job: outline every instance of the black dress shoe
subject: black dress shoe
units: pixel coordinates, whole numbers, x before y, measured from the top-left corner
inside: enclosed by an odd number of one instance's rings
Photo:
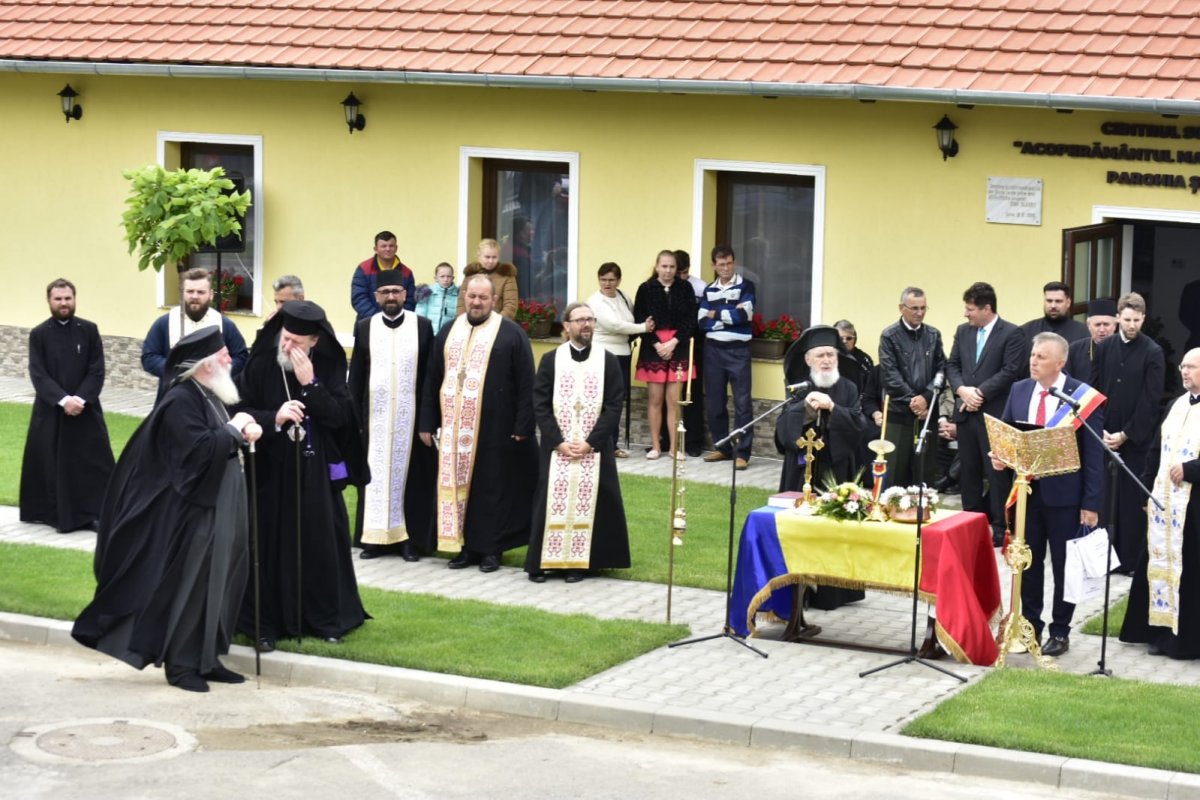
[[[479,565],[479,570],[484,573],[489,573],[497,571],[500,566],[500,556],[497,554],[490,554],[483,557]]]
[[[361,560],[368,560],[377,558],[386,554],[376,546],[370,545],[364,545],[362,548],[359,556]]]
[[[528,573],[528,581],[536,583],[546,583],[547,577],[544,571],[539,570]]]
[[[164,669],[168,683],[173,686],[187,691],[200,693],[209,692],[208,682],[195,670],[188,670],[180,668],[174,668],[169,665],[164,665]]]
[[[1063,637],[1051,636],[1045,645],[1042,649],[1043,655],[1054,657],[1060,656],[1069,651],[1069,637]]]
[[[466,550],[463,550],[455,557],[449,561],[447,565],[449,569],[464,569],[472,563],[472,557],[470,552]]]
[[[230,684],[240,684],[246,681],[244,676],[225,667],[218,662],[217,666],[211,671],[202,676],[205,680],[214,682]]]
[[[401,547],[401,556],[404,561],[409,562],[418,562],[420,559],[420,555],[417,549],[410,541],[405,541]]]
[[[570,569],[566,571],[565,582],[568,583],[576,583],[581,582],[584,578],[584,570]]]
[[[1148,647],[1147,653],[1151,656],[1164,656],[1165,654],[1161,647],[1157,644],[1153,642],[1149,642]]]
[[[703,451],[701,448],[696,447],[692,448],[686,448],[686,454],[690,457],[696,458],[701,456]]]
[[[257,649],[261,653],[269,653],[275,651],[276,647],[275,639],[270,637],[263,637],[259,639]]]

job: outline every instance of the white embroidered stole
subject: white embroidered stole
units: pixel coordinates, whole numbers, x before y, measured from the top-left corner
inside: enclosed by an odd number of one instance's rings
[[[374,315],[369,326],[370,371],[367,390],[368,462],[372,479],[364,491],[364,519],[362,540],[363,544],[386,545],[409,539],[404,513],[404,497],[416,421],[416,381],[418,365],[418,326],[411,311],[404,323],[394,329],[385,325],[382,314]]]
[[[1153,488],[1154,496],[1164,503],[1165,511],[1159,511],[1156,505],[1150,503],[1147,535],[1149,602],[1148,621],[1150,625],[1168,627],[1178,634],[1179,585],[1182,568],[1182,549],[1187,507],[1192,489],[1191,484],[1184,480],[1176,487],[1170,480],[1168,472],[1172,464],[1196,459],[1200,453],[1200,406],[1193,407],[1185,394],[1174,403],[1162,428],[1160,462]]]
[[[222,316],[215,308],[209,307],[204,316],[199,322],[194,322],[186,314],[180,306],[168,314],[168,330],[169,346],[174,347],[182,337],[202,328],[213,326],[220,328],[222,324]]]
[[[444,375],[438,396],[442,422],[439,434],[438,505],[438,549],[444,552],[460,552],[463,545],[463,528],[477,447],[477,440],[482,410],[483,390],[491,349],[501,328],[501,316],[493,311],[488,320],[478,325],[471,325],[463,313],[453,323],[444,345]]]
[[[541,568],[585,569],[589,567],[601,461],[600,453],[594,451],[580,459],[571,459],[555,450],[550,455],[546,504],[546,519],[541,556]],[[605,364],[603,347],[593,346],[586,361],[577,362],[571,357],[570,344],[566,342],[555,351],[555,384],[553,392],[553,412],[565,442],[584,442],[595,426],[603,406]]]

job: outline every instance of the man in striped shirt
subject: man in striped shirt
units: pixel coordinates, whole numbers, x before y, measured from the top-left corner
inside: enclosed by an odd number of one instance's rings
[[[740,428],[752,420],[750,338],[755,299],[755,284],[736,273],[735,253],[729,245],[718,245],[712,249],[712,261],[716,279],[705,287],[698,310],[699,327],[706,333],[703,365],[704,391],[709,400],[707,414],[709,431],[715,443],[729,434],[729,416],[725,399],[727,385],[732,389],[736,425]],[[751,451],[753,434],[751,429],[740,442],[736,454],[728,445],[704,456],[704,461],[713,462],[736,458],[736,469],[747,469]]]

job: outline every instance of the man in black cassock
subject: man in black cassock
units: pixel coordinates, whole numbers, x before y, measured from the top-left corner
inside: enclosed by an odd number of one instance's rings
[[[436,550],[434,518],[436,451],[418,439],[416,429],[433,335],[431,321],[404,309],[406,291],[400,269],[379,272],[375,294],[382,311],[356,323],[354,348],[350,365],[349,390],[358,411],[370,480],[360,492],[354,541],[362,543],[361,558],[368,559],[395,553],[411,563]]]
[[[238,395],[230,374],[232,360],[217,328],[209,327],[183,337],[170,352],[165,369],[173,376],[163,397],[131,437],[120,458],[104,501],[94,563],[97,586],[93,601],[80,613],[71,633],[77,641],[142,669],[148,664],[164,665],[167,682],[189,691],[207,692],[209,681],[240,684],[245,678],[221,665],[217,657],[228,652],[249,569],[246,492],[239,451],[241,444],[255,441],[263,431],[247,413],[229,416],[225,405],[235,403]]]
[[[616,356],[592,345],[595,323],[594,311],[584,303],[570,303],[562,314],[569,341],[542,356],[533,389],[534,412],[540,432],[541,473],[533,508],[533,524],[525,568],[531,582],[544,583],[547,569],[564,570],[566,583],[582,581],[586,570],[630,567],[630,558],[627,528],[614,453],[613,435],[619,426],[625,388]]]
[[[35,393],[22,466],[19,503],[21,521],[45,523],[64,533],[84,528],[95,528],[114,461],[99,398],[105,378],[105,360],[97,325],[75,316],[75,286],[61,277],[46,287],[51,318],[31,330],[29,342],[29,370]]]
[[[1089,301],[1086,324],[1090,337],[1070,342],[1068,350],[1068,358],[1065,370],[1070,376],[1087,381],[1092,373],[1092,368],[1099,343],[1113,334],[1117,329],[1116,302],[1110,298],[1099,298]]]
[[[1200,659],[1200,493],[1195,488],[1200,479],[1200,405],[1200,348],[1193,348],[1184,355],[1179,368],[1185,392],[1169,408],[1155,447],[1150,449],[1142,479],[1166,508],[1175,510],[1171,516],[1152,507],[1147,535],[1148,549],[1144,548],[1134,573],[1120,641],[1148,644],[1149,655],[1162,655],[1177,659]],[[1180,517],[1177,510],[1182,506],[1184,514]]]
[[[437,335],[431,356],[419,426],[420,439],[429,446],[438,430],[437,523],[438,550],[459,553],[447,565],[458,570],[477,563],[482,573],[498,571],[502,552],[529,542],[531,506],[538,476],[532,401],[533,359],[528,337],[518,325],[494,312],[495,299],[490,279],[481,274],[467,278],[462,289],[466,311]]]
[[[793,401],[782,412],[776,424],[775,438],[777,449],[785,455],[779,491],[799,491],[803,488],[806,452],[795,444],[811,428],[825,445],[813,455],[812,486],[817,492],[827,484],[853,480],[856,472],[856,446],[867,423],[861,412],[859,389],[853,381],[841,375],[840,368],[843,363],[855,364],[846,355],[836,329],[831,326],[819,325],[808,328],[791,348],[803,356],[803,367],[798,363],[786,373],[791,383],[807,381],[812,385],[797,392]]]
[[[1097,348],[1090,384],[1107,396],[1104,439],[1108,446],[1118,451],[1134,475],[1143,475],[1159,418],[1164,385],[1164,355],[1160,346],[1140,331],[1145,321],[1146,304],[1137,292],[1121,296],[1117,304],[1118,333],[1104,340]],[[1115,525],[1117,555],[1121,563],[1117,570],[1131,575],[1145,551],[1146,514],[1144,508],[1146,499],[1137,486],[1121,471],[1117,478],[1115,520],[1108,520],[1108,502],[1101,508],[1101,524]]]
[[[353,404],[347,387],[345,354],[321,307],[309,301],[289,301],[258,333],[246,366],[237,379],[243,402],[236,408],[251,413],[265,431],[259,450],[257,483],[261,550],[261,625],[258,649],[270,653],[279,637],[313,635],[338,644],[345,634],[361,625],[367,617],[359,597],[352,559],[349,525],[342,492],[346,485],[362,481],[361,442]],[[254,629],[254,595],[247,591],[237,630],[252,636]]]
[[[1027,351],[1031,350],[1033,337],[1042,332],[1056,333],[1066,339],[1068,343],[1089,338],[1087,325],[1071,317],[1071,290],[1067,284],[1059,281],[1050,281],[1043,286],[1043,316],[1029,321],[1020,326]],[[1081,380],[1086,380],[1087,376],[1075,376]]]
[[[866,424],[861,409],[859,388],[853,381],[841,375],[842,364],[854,369],[856,364],[845,351],[837,329],[827,324],[809,327],[790,348],[784,371],[791,383],[807,381],[812,385],[795,393],[796,399],[785,408],[776,423],[775,438],[777,449],[785,455],[779,491],[801,491],[804,483],[806,452],[795,444],[811,429],[825,446],[813,453],[812,486],[815,493],[829,485],[854,480],[856,472],[857,447]],[[847,603],[863,599],[863,591],[823,586],[810,594],[809,606],[829,611]],[[803,355],[803,368],[791,352]]]

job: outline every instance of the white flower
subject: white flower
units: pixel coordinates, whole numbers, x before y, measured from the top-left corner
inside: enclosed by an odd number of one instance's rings
[[[846,502],[844,508],[848,513],[853,514],[857,512],[859,508],[859,504],[858,501],[851,500],[851,501]]]
[[[909,495],[905,494],[900,497],[897,504],[900,510],[908,510],[912,505],[912,499]]]

